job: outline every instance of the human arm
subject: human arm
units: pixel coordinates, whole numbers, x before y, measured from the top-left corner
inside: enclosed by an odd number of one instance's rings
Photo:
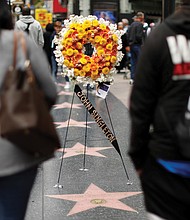
[[[44,34],[41,26],[39,22],[38,31],[38,45],[43,48],[44,44]]]
[[[143,169],[143,166],[149,153],[148,144],[150,139],[150,135],[149,130],[154,118],[154,113],[157,103],[159,95],[161,80],[161,74],[160,70],[161,56],[160,38],[155,40],[155,36],[152,36],[146,43],[139,58],[135,76],[135,82],[132,91],[130,99],[130,107],[131,125],[130,148],[128,152],[133,162],[135,167],[138,171]]]

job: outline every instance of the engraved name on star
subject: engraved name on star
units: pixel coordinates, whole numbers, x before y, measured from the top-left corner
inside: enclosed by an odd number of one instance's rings
[[[137,195],[143,193],[141,192],[107,192],[92,183],[91,184],[86,190],[83,194],[73,194],[53,195],[47,195],[48,197],[58,199],[73,201],[77,202],[69,212],[67,216],[69,216],[98,207],[104,207],[122,210],[131,212],[135,212],[138,213],[138,212],[129,206],[119,200],[129,197]]]
[[[84,152],[85,146],[78,142],[79,143],[76,143],[73,147],[69,148],[63,148],[65,149],[61,148],[56,151],[63,152],[64,150],[64,154],[63,158],[73,157],[74,156],[80,155],[82,154],[83,156]],[[103,155],[96,151],[99,151],[109,149],[114,147],[86,147],[86,155],[94,156],[99,157],[107,157]]]
[[[63,102],[65,103],[62,103],[54,105],[55,109],[54,107],[54,111],[56,109],[60,109],[69,108],[69,110],[72,106],[73,109],[81,109],[81,106],[83,106],[83,104],[72,104],[67,102]]]
[[[78,121],[71,119],[63,122],[54,122],[55,125],[59,125],[55,128],[59,129],[60,128],[64,128],[68,126],[68,122],[69,123],[69,127],[85,127],[90,128],[90,126],[88,126],[88,124],[96,123],[92,121],[85,122],[87,121]],[[86,125],[87,123],[87,126]]]

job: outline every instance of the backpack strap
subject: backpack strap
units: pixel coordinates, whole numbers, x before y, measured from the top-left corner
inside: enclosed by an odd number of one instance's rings
[[[29,34],[29,26],[34,22],[26,23],[22,21],[23,23],[27,25],[26,29],[23,30]]]

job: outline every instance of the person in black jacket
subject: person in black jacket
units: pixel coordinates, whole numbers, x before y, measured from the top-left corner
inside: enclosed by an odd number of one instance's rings
[[[190,219],[189,205],[190,203],[190,159],[182,155],[179,143],[176,140],[174,132],[180,118],[184,113],[187,106],[190,93],[190,0],[183,0],[182,6],[174,13],[152,31],[146,41],[139,59],[136,71],[135,80],[130,99],[131,132],[130,139],[130,147],[128,153],[132,160],[136,170],[139,175],[144,193],[145,204],[148,212],[149,219],[185,220]]]
[[[119,72],[123,70],[125,71],[125,70],[127,63],[127,54],[126,47],[128,46],[127,33],[125,33],[125,31],[121,37],[122,42],[122,46],[121,50],[123,54],[123,58],[122,59],[119,66],[116,67],[117,71]],[[118,30],[122,30],[124,31],[124,27],[122,22],[119,22],[117,26],[118,28]]]
[[[46,54],[50,67],[52,68],[51,55],[52,55],[51,52],[52,39],[52,35],[54,31],[54,27],[53,23],[48,23],[46,26],[44,34],[43,33],[44,39],[44,44],[43,49]]]
[[[128,30],[128,41],[130,48],[131,58],[130,63],[131,61],[131,77],[130,84],[133,84],[135,73],[135,71],[137,63],[141,48],[141,46],[143,42],[144,31],[143,29],[144,13],[140,12],[139,11],[135,17],[134,16],[134,21],[130,26]]]

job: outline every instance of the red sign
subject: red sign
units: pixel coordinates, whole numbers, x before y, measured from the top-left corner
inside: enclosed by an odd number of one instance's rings
[[[66,13],[67,12],[67,8],[62,6],[59,2],[59,0],[54,0],[53,3],[53,13]]]

